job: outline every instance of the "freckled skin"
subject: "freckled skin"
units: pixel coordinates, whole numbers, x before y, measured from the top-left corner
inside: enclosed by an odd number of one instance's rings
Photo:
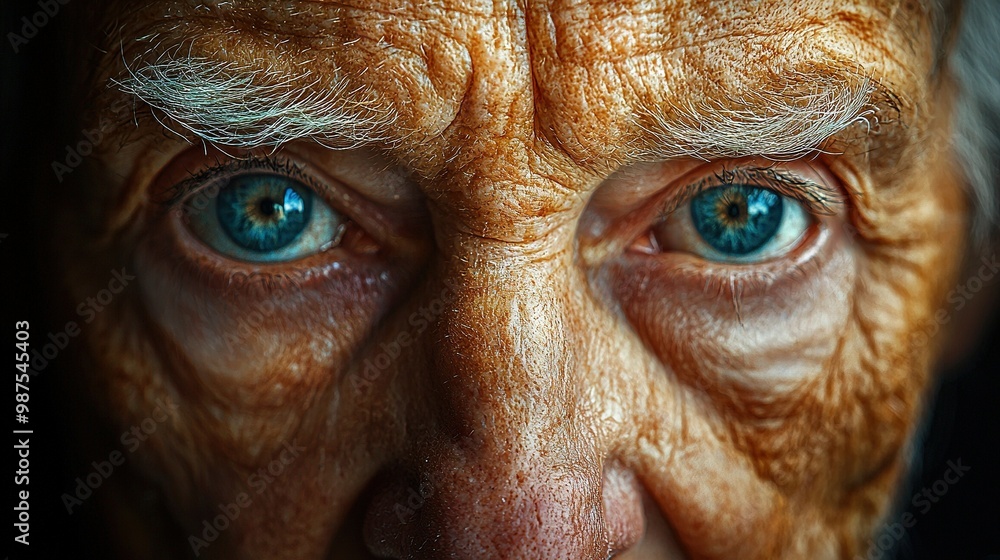
[[[107,283],[103,272],[127,264],[139,279],[84,332],[92,370],[82,378],[112,437],[148,416],[158,399],[169,398],[179,407],[100,497],[109,520],[132,520],[116,534],[127,557],[188,557],[189,537],[245,491],[253,500],[200,558],[343,558],[353,554],[400,558],[662,558],[681,552],[692,558],[847,558],[864,551],[871,533],[887,512],[928,383],[936,347],[912,344],[953,282],[963,246],[965,202],[946,151],[950,104],[948,81],[932,82],[929,22],[915,8],[872,2],[771,2],[538,3],[313,3],[289,15],[248,4],[193,12],[183,3],[157,3],[129,14],[123,36],[153,31],[195,53],[302,68],[332,79],[335,68],[356,87],[378,91],[398,110],[397,137],[371,150],[338,152],[300,142],[281,151],[360,194],[354,217],[381,249],[364,257],[342,248],[288,264],[253,267],[213,255],[145,196],[190,146],[142,122],[125,143],[107,142],[65,207],[57,244],[72,296],[87,296]],[[819,218],[818,233],[786,257],[740,269],[678,254],[644,255],[623,249],[648,225],[626,212],[644,203],[624,195],[720,162],[635,160],[652,142],[634,117],[638,104],[672,107],[753,87],[774,69],[812,67],[844,60],[895,85],[906,130],[885,129],[867,151],[848,144],[810,161],[833,177],[848,200],[838,214]],[[253,476],[279,458],[287,442],[304,449],[265,484]],[[390,183],[401,198],[372,194]],[[114,61],[97,74],[116,76],[122,69]],[[152,47],[127,43],[129,54]]]

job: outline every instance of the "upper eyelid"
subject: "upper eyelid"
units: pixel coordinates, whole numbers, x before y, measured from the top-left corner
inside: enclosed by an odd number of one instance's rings
[[[810,213],[817,215],[835,215],[839,213],[844,204],[844,197],[835,187],[814,181],[795,173],[770,166],[749,166],[730,169],[725,168],[684,187],[679,195],[671,196],[664,203],[658,215],[661,221],[700,193],[710,189],[735,184],[745,184],[768,188],[782,195],[788,196],[803,204]]]
[[[166,206],[172,206],[201,191],[220,180],[241,173],[257,173],[264,172],[287,176],[304,184],[315,192],[322,196],[326,189],[313,177],[303,171],[301,167],[286,159],[269,155],[267,156],[249,156],[245,158],[234,158],[226,162],[218,162],[193,173],[187,178],[168,187],[165,192],[165,196],[159,202]]]
[[[332,175],[326,175],[321,168],[314,167],[307,161],[293,154],[258,154],[250,153],[235,157],[217,154],[212,160],[197,155],[193,160],[199,163],[188,163],[188,170],[177,171],[188,175],[165,180],[155,188],[152,203],[160,205],[167,212],[173,212],[183,208],[188,200],[197,204],[203,196],[212,201],[218,193],[205,192],[214,185],[224,186],[226,180],[242,174],[270,174],[285,177],[298,182],[305,188],[309,189],[342,219],[355,223],[369,234],[382,241],[400,237],[393,227],[393,223],[377,204],[373,204],[349,184]],[[205,206],[198,206],[197,210],[203,210]]]

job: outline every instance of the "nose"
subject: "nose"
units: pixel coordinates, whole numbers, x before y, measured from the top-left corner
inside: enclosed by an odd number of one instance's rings
[[[567,294],[585,294],[560,254],[516,263],[517,274],[497,267],[475,271],[467,269],[444,274],[456,291],[427,343],[422,396],[433,404],[419,408],[432,411],[425,417],[408,421],[424,427],[409,434],[411,445],[399,467],[378,485],[367,511],[364,539],[373,555],[392,558],[461,558],[606,559],[638,542],[644,531],[642,491],[631,472],[611,456],[606,418],[592,389],[599,367],[591,360],[594,336],[578,313],[588,305],[567,299]],[[458,262],[509,263],[498,255],[477,255],[481,258]]]

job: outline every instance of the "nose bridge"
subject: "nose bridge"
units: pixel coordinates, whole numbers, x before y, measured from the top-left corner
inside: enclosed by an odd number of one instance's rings
[[[369,509],[365,540],[381,555],[411,558],[606,558],[617,545],[611,542],[603,499],[605,442],[598,441],[600,430],[587,424],[600,417],[586,389],[587,376],[594,374],[583,361],[586,323],[579,316],[586,290],[574,259],[575,223],[586,201],[579,190],[585,182],[539,153],[529,134],[494,134],[475,127],[475,149],[462,150],[445,171],[423,186],[429,202],[437,249],[430,279],[446,284],[453,293],[424,338],[421,394],[430,402],[412,415],[412,437],[405,464],[427,491],[419,499],[399,477],[379,493]],[[501,111],[516,116],[531,112]]]
[[[441,170],[420,183],[429,203],[438,259],[434,276],[455,291],[453,299],[434,324],[426,351],[434,394],[440,405],[442,426],[458,434],[485,437],[484,431],[514,439],[544,432],[553,438],[559,430],[559,411],[573,401],[577,355],[573,295],[584,292],[572,286],[580,280],[575,276],[574,259],[575,222],[585,206],[585,180],[545,143],[533,140],[532,96],[525,83],[510,91],[491,86],[495,73],[478,73],[450,132],[462,146]],[[524,70],[526,51],[520,43],[512,47],[519,73]]]
[[[441,275],[455,291],[453,300],[437,322],[428,350],[432,380],[443,406],[452,412],[451,422],[457,433],[468,434],[483,430],[515,437],[522,431],[537,432],[558,417],[559,422],[567,420],[562,409],[570,402],[578,371],[576,361],[578,354],[571,297],[572,261],[565,244],[548,243],[546,248],[512,244],[463,235],[453,246],[457,254],[449,255]]]
[[[455,294],[427,338],[427,374],[436,417],[426,423],[435,426],[419,437],[414,455],[423,458],[408,467],[418,474],[423,490],[419,501],[406,483],[387,493],[368,520],[376,534],[388,535],[397,544],[380,552],[398,557],[513,558],[606,558],[611,547],[603,503],[603,447],[592,431],[578,425],[592,415],[580,414],[585,376],[571,297],[574,282],[571,249],[530,247],[456,233],[454,252],[441,266],[439,274]],[[408,499],[420,507],[395,507]],[[385,547],[386,539],[369,538]]]

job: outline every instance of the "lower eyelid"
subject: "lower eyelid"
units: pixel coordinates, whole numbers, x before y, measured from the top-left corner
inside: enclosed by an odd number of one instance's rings
[[[724,298],[751,298],[780,293],[782,289],[794,290],[804,277],[814,274],[833,258],[836,251],[843,246],[845,234],[830,218],[817,220],[815,227],[810,228],[784,258],[769,259],[753,264],[712,261],[688,253],[670,252],[651,257],[637,252],[627,253],[612,265],[625,278],[661,278],[698,287],[706,293],[712,293]]]
[[[178,220],[167,215],[160,224],[155,224],[151,234],[145,241],[146,251],[157,258],[175,260],[177,273],[186,277],[180,280],[203,286],[204,288],[222,292],[238,289],[248,291],[248,295],[265,296],[277,287],[289,285],[303,290],[321,284],[332,283],[347,291],[369,290],[378,285],[392,269],[386,268],[384,259],[378,255],[349,253],[338,248],[322,253],[317,253],[296,261],[251,263],[236,260],[203,248],[203,243]]]

